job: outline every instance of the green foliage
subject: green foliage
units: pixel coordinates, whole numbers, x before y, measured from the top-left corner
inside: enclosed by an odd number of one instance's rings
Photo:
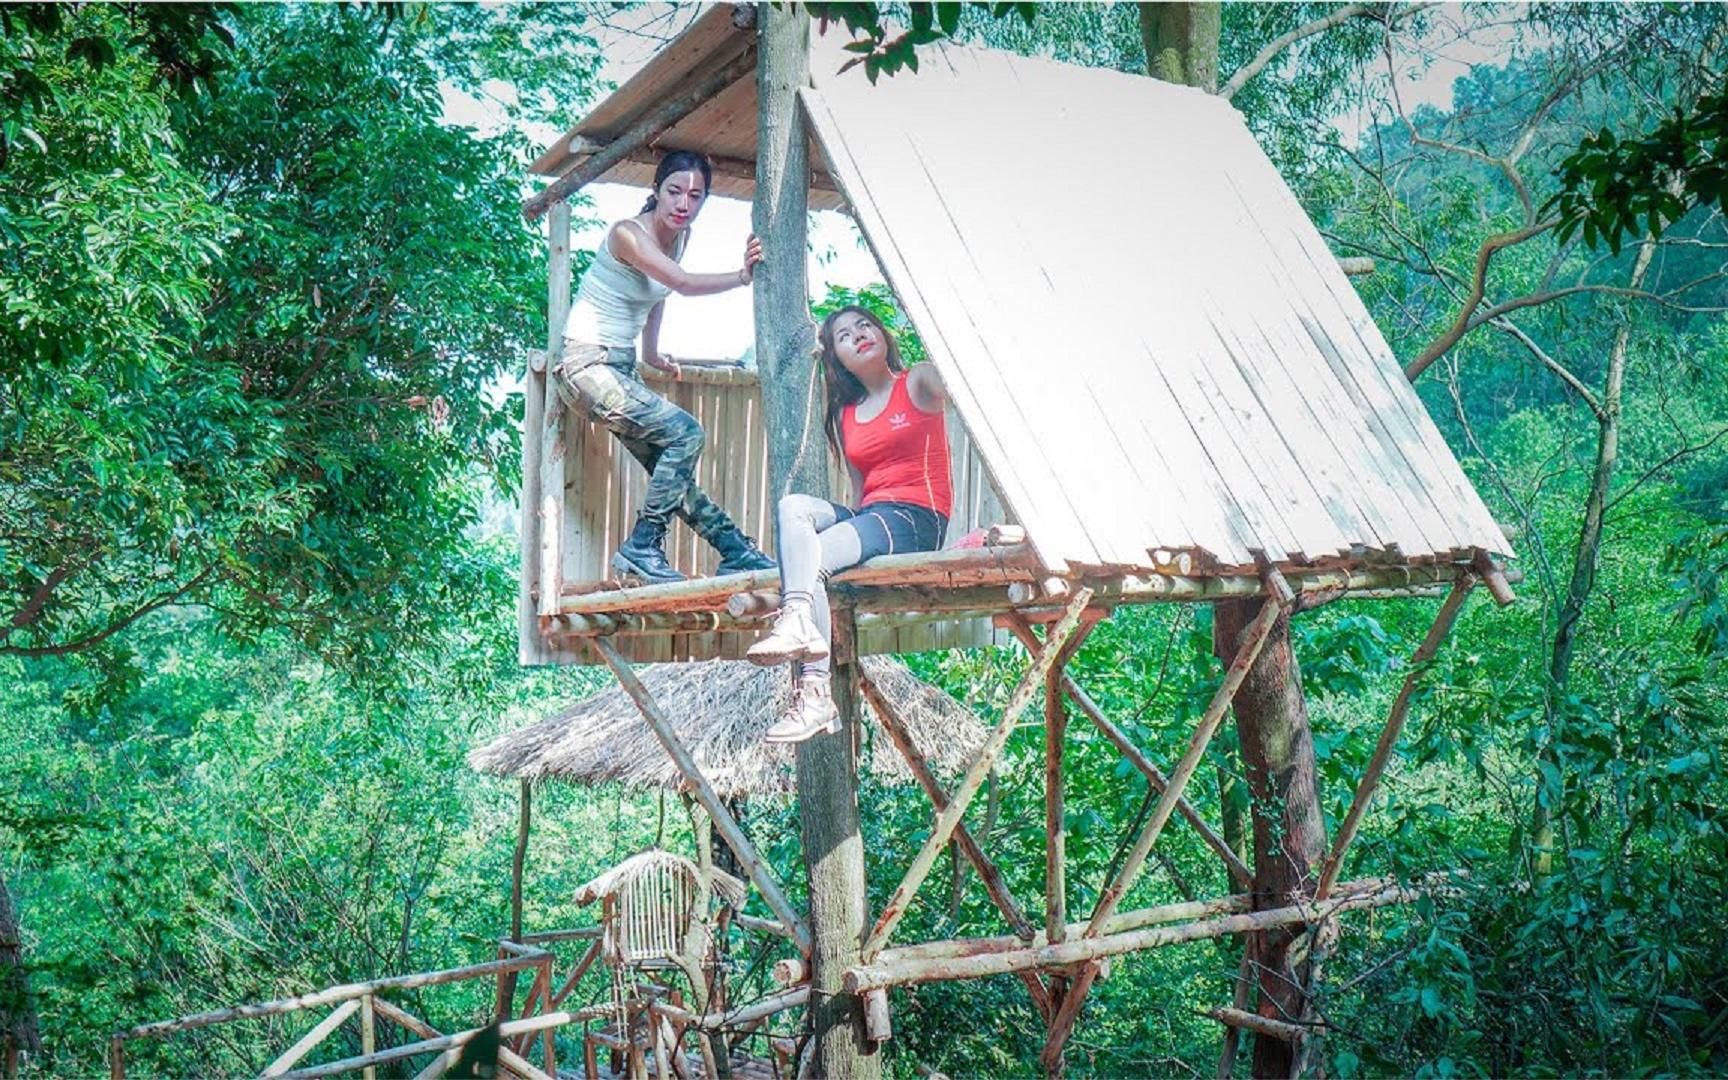
[[[548,63],[542,46],[580,47],[580,9],[537,10],[525,20],[483,9],[239,8],[217,25],[201,7],[148,17],[147,36],[132,38],[131,9],[96,7],[17,17],[4,46],[11,64],[54,90],[30,106],[29,137],[8,155],[0,197],[4,369],[0,367],[0,494],[9,524],[0,551],[8,620],[0,654],[91,653],[90,664],[124,674],[124,628],[164,603],[206,603],[240,636],[286,624],[318,651],[352,668],[385,664],[407,642],[432,640],[445,615],[491,589],[468,551],[478,478],[510,484],[515,406],[488,391],[519,364],[543,303],[537,241],[516,213],[523,137],[485,137],[443,124],[440,82],[473,88],[492,77],[514,78],[520,101],[574,105],[592,82],[595,57]],[[181,49],[198,24],[224,49],[228,72],[200,53],[188,69],[206,73],[205,93],[183,99],[162,79],[162,49]],[[112,43],[93,64],[85,41]]]
[[[1728,144],[1728,90],[1699,97],[1691,110],[1678,107],[1644,136],[1620,140],[1608,127],[1586,138],[1558,169],[1561,188],[1545,208],[1559,213],[1562,242],[1580,228],[1586,245],[1605,245],[1617,255],[1627,234],[1658,236],[1695,206],[1728,211],[1728,165],[1719,154]]]
[[[919,65],[917,48],[954,36],[960,26],[963,9],[969,7],[980,10],[996,20],[1014,14],[1027,24],[1031,24],[1040,4],[1027,2],[991,2],[972,0],[968,2],[914,2],[906,5],[910,23],[909,29],[893,35],[891,25],[884,22],[883,6],[873,2],[808,2],[802,5],[825,28],[829,22],[842,22],[855,39],[844,48],[858,55],[841,67],[842,72],[861,63],[872,85],[881,74],[892,75],[904,68],[916,72]]]

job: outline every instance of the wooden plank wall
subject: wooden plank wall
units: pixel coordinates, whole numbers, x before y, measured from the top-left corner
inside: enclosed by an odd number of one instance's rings
[[[756,373],[735,368],[686,366],[685,381],[650,378],[650,385],[700,420],[708,437],[697,481],[771,555],[774,543],[773,504],[777,496],[768,490],[766,435],[760,420],[760,392]],[[566,426],[566,477],[563,571],[567,589],[612,580],[609,558],[633,526],[646,486],[646,472],[602,427],[572,414]],[[948,420],[955,503],[947,540],[952,544],[971,530],[1009,521],[988,471],[962,421],[950,410]],[[861,634],[860,649],[867,654],[908,652],[993,644],[999,639],[986,620],[943,620]],[[631,660],[643,662],[741,657],[755,635],[719,633],[619,639],[620,648]],[[719,556],[680,522],[669,532],[668,557],[681,572],[691,576],[712,574]],[[837,501],[847,501],[849,483],[839,463],[831,460],[831,485]],[[597,663],[599,658],[585,647],[559,652],[556,662]],[[524,575],[535,574],[532,558],[524,564]],[[524,438],[536,442],[539,432],[529,431]]]

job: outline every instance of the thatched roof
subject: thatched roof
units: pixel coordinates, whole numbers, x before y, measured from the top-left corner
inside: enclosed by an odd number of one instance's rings
[[[712,784],[723,797],[790,793],[794,785],[792,748],[763,742],[762,735],[786,703],[791,688],[785,667],[763,668],[741,661],[718,661],[640,666],[636,671]],[[544,718],[496,738],[470,752],[467,762],[478,771],[531,781],[558,780],[588,785],[619,783],[630,787],[678,789],[683,785],[675,767],[628,695],[616,683],[599,693],[554,707]],[[919,680],[898,661],[885,655],[863,658],[866,673],[896,707],[917,746],[937,773],[953,775],[965,770],[986,737],[984,726],[970,711],[943,692]],[[870,771],[881,783],[910,784],[914,779],[867,704],[862,708],[871,729]]]

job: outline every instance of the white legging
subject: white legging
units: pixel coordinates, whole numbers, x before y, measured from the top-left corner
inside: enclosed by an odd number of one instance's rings
[[[777,506],[779,564],[781,569],[783,605],[788,609],[803,605],[826,640],[832,641],[831,613],[824,582],[830,575],[863,561],[863,539],[852,521],[840,521],[840,512],[833,503],[810,495],[792,494],[782,497]],[[828,658],[804,663],[805,675],[825,676],[829,670]]]

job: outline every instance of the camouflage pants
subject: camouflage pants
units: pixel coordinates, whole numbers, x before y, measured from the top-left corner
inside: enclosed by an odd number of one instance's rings
[[[699,536],[710,542],[735,526],[729,516],[696,485],[694,477],[706,437],[697,419],[646,386],[635,376],[635,349],[568,343],[556,371],[557,387],[565,404],[607,429],[650,473],[641,516],[666,528],[674,514],[685,521]]]

